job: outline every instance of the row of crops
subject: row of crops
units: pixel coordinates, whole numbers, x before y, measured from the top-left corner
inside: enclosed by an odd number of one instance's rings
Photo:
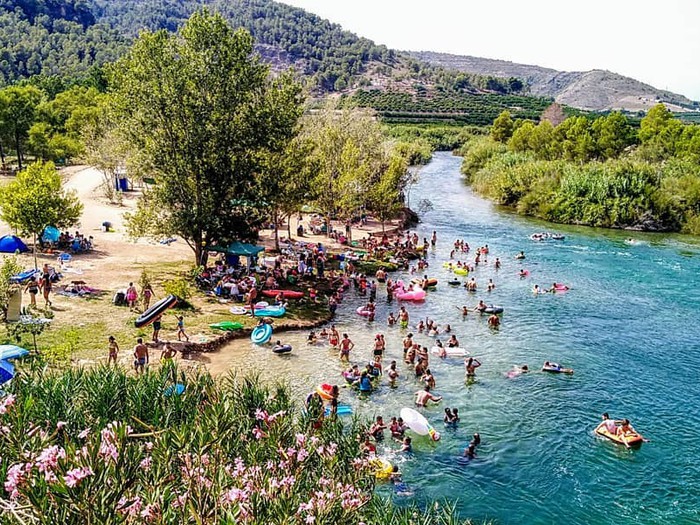
[[[415,95],[403,92],[374,90],[359,90],[348,98],[354,106],[374,108],[387,122],[442,122],[447,121],[461,124],[488,125],[504,110],[508,109],[513,117],[537,120],[544,109],[552,103],[551,99],[509,95],[452,93],[440,92],[427,95]]]

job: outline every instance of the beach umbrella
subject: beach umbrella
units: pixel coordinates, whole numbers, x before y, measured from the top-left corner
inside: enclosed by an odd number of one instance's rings
[[[5,383],[9,381],[14,378],[15,374],[14,367],[9,361],[0,360],[0,385]]]
[[[26,349],[13,345],[0,345],[0,360],[7,360],[22,357],[30,353]]]

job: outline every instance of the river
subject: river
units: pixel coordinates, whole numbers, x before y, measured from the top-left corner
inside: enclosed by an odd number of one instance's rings
[[[430,275],[442,281],[423,304],[406,303],[413,323],[426,316],[451,325],[460,342],[482,361],[475,383],[466,386],[461,360],[430,360],[443,402],[422,411],[443,436],[437,445],[416,437],[412,457],[398,456],[395,444],[387,443],[379,449],[401,468],[406,483],[416,492],[414,497],[396,497],[399,503],[447,498],[455,501],[463,516],[506,524],[605,524],[700,523],[700,466],[696,455],[700,445],[699,372],[700,322],[700,247],[693,238],[558,226],[513,215],[474,195],[459,176],[460,158],[439,152],[422,171],[420,182],[412,189],[412,201],[428,197],[434,204],[416,230],[422,239],[437,230],[437,248],[429,253]],[[410,369],[401,362],[401,340],[407,331],[385,325],[388,312],[399,310],[396,301],[387,304],[384,288],[380,284],[376,323],[371,325],[354,311],[362,302],[349,291],[335,321],[341,331],[347,331],[356,344],[351,357],[356,363],[369,360],[374,333],[383,332],[388,342],[385,360],[397,359],[401,375],[399,387],[391,390],[385,382],[368,400],[360,400],[351,389],[341,388],[341,403],[350,403],[361,415],[392,417],[404,406],[412,406],[412,395],[419,387]],[[242,340],[202,358],[214,373],[230,369],[257,370],[265,378],[285,377],[301,398],[320,382],[342,383],[340,362],[325,347],[304,345],[305,334],[281,334],[296,350],[282,357]],[[489,260],[474,272],[480,291],[475,295],[444,284],[450,276],[443,267],[455,238],[463,238],[473,247],[489,244]],[[651,441],[632,451],[595,437],[593,430],[605,410],[616,418],[626,417]],[[463,319],[457,306],[475,306],[479,299],[505,307],[500,331],[489,330],[485,316],[470,315]],[[513,365],[525,363],[537,371],[547,359],[576,369],[572,377],[534,372],[510,380],[504,375]],[[475,459],[469,463],[458,458],[475,430],[483,437]],[[530,292],[534,282],[548,288],[554,281],[569,284],[570,292],[535,296]],[[442,424],[443,408],[458,407],[462,418],[457,429],[445,429]],[[531,242],[529,235],[542,229],[566,234],[564,241]],[[490,294],[484,290],[489,277],[497,287]],[[433,338],[417,336],[418,341],[431,348]],[[521,267],[531,272],[525,280],[517,276]],[[522,249],[528,258],[521,262],[513,258]],[[494,269],[494,257],[501,257],[502,269]],[[390,494],[390,486],[379,486],[379,492]]]

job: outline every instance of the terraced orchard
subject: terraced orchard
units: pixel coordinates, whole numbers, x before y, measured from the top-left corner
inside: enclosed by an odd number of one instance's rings
[[[551,99],[511,95],[477,94],[438,92],[433,94],[425,92],[414,94],[396,91],[360,90],[345,99],[352,105],[371,108],[377,111],[386,123],[413,123],[436,122],[478,125],[490,125],[497,116],[505,109],[509,110],[514,118],[538,120],[541,114],[551,103]]]

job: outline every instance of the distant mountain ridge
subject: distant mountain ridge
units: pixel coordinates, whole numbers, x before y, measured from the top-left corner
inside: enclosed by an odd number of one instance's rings
[[[598,111],[617,109],[632,111],[647,110],[658,102],[663,102],[673,111],[700,110],[699,104],[682,95],[659,89],[629,77],[603,70],[594,70],[582,72],[568,72],[532,65],[520,64],[509,61],[426,51],[408,51],[407,54],[419,60],[448,69],[474,74],[519,78],[527,84],[532,95],[550,97],[560,103],[581,109]]]

